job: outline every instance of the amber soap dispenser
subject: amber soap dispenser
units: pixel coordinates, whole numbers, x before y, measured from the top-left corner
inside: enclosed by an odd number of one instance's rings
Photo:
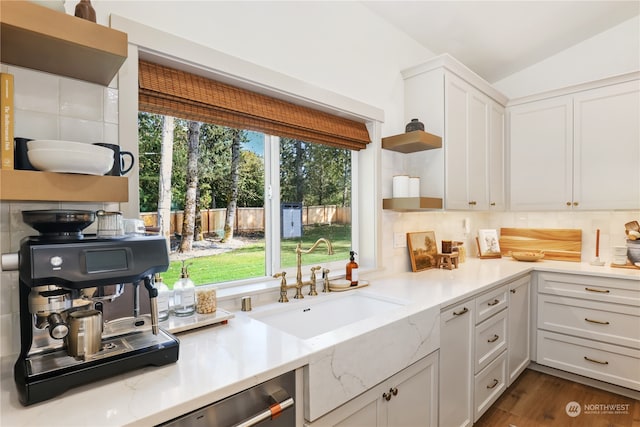
[[[350,281],[352,286],[358,286],[358,264],[355,260],[356,251],[350,251],[350,260],[346,267],[346,280]]]

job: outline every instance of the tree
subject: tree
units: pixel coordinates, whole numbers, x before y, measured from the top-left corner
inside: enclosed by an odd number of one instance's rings
[[[184,212],[184,217],[182,227],[182,237],[178,251],[185,252],[191,251],[194,234],[196,211],[196,197],[198,182],[198,165],[199,141],[201,122],[189,121],[188,126],[187,140],[188,146],[188,155]]]
[[[243,131],[239,130],[233,130],[232,133],[231,156],[231,164],[230,179],[231,185],[229,201],[227,205],[226,215],[224,229],[224,235],[222,239],[222,243],[233,239],[234,227],[238,197],[239,180],[240,158],[242,138]]]
[[[170,116],[164,116],[162,133],[161,156],[159,175],[158,204],[158,225],[160,228],[160,232],[167,240],[167,244],[170,240],[171,222],[171,178],[173,158],[174,122],[174,118]]]

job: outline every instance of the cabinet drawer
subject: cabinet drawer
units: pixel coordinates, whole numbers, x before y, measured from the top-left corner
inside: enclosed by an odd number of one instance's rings
[[[563,296],[574,297],[598,301],[624,304],[636,306],[640,306],[640,281],[590,276],[584,276],[555,273],[543,273],[538,273],[538,292]]]
[[[503,286],[491,292],[476,298],[476,325],[487,319],[507,306],[507,286]]]
[[[537,341],[537,363],[548,366],[640,391],[640,351],[633,349],[593,341],[545,331],[539,331]]]
[[[485,367],[499,354],[506,349],[507,345],[506,339],[507,333],[507,310],[504,310],[495,316],[476,326],[475,329],[475,372],[477,373]]]
[[[474,387],[474,422],[476,422],[483,414],[497,399],[504,391],[506,387],[507,371],[506,367],[507,363],[506,352],[504,352],[492,362],[483,370],[475,376]]]
[[[554,296],[542,294],[538,299],[538,328],[606,342],[640,349],[640,311],[637,307]]]

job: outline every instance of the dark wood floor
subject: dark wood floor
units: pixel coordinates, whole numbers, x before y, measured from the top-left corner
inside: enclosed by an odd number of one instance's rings
[[[578,427],[640,427],[640,401],[528,369],[522,374],[478,421],[473,427],[535,427],[539,426]],[[567,413],[567,405],[571,402],[579,403],[580,414],[571,418]],[[618,413],[607,408],[602,405],[617,405]]]

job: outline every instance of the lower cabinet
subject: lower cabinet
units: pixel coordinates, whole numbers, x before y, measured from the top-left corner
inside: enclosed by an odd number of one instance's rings
[[[530,275],[526,275],[465,301],[441,310],[440,325],[440,387],[439,391],[440,413],[439,425],[445,427],[472,426],[529,364]]]
[[[343,405],[312,423],[306,423],[307,427],[327,426],[380,427],[389,426],[393,427],[438,426],[438,352],[436,351]]]
[[[537,363],[638,391],[640,390],[640,291],[637,280],[543,272],[538,274],[537,317]]]
[[[508,341],[508,386],[512,384],[528,365],[530,361],[530,326],[531,322],[530,297],[530,291],[531,275],[513,281],[509,285]]]
[[[472,299],[443,310],[440,319],[440,384],[439,395],[440,409],[440,426],[455,427],[473,425],[473,416],[472,412],[473,402],[474,331],[475,323],[475,301]]]

